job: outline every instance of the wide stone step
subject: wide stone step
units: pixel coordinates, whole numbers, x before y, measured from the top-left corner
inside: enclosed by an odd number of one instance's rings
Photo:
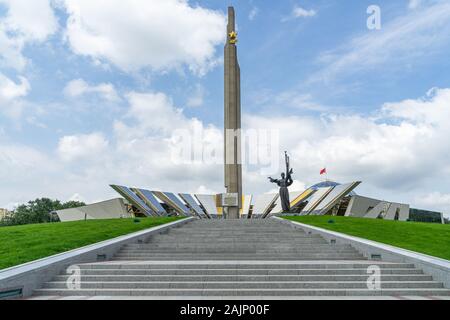
[[[169,246],[157,246],[127,247],[120,250],[120,252],[159,252],[177,252],[181,251],[198,252],[224,252],[222,253],[238,251],[245,252],[282,252],[280,251],[289,252],[316,252],[335,251],[333,252],[349,251],[356,252],[356,250],[352,248],[335,248],[332,246],[325,246],[317,248],[313,248],[306,246],[299,247],[295,246],[270,247],[258,246],[247,247],[233,246],[232,245],[218,248],[215,246],[181,246],[167,247]]]
[[[367,275],[367,268],[360,269],[81,269],[81,275],[249,275],[247,274],[256,275]],[[423,271],[419,269],[381,269],[381,275],[406,275],[423,274]]]
[[[355,260],[364,258],[363,256],[355,252],[347,253],[338,253],[334,252],[326,253],[298,253],[296,254],[277,252],[271,254],[265,253],[255,253],[249,254],[249,252],[233,252],[225,254],[220,252],[216,253],[201,253],[203,252],[195,253],[172,252],[164,253],[134,253],[120,252],[114,256],[120,258],[125,258],[129,257],[131,258],[138,257],[147,258],[145,257],[154,258],[156,257],[164,260],[165,257],[169,260],[174,260],[174,258],[190,258],[193,260],[203,257],[215,258],[227,260],[231,258],[239,258],[236,260],[241,260],[250,259],[254,257],[260,257],[265,259],[263,260],[274,260],[286,258],[289,260],[297,259],[302,260],[308,259],[309,260],[319,260],[322,258],[331,258],[338,260],[341,258],[353,257]]]
[[[309,239],[304,241],[281,242],[261,241],[245,241],[237,242],[239,241],[230,242],[218,240],[204,240],[194,241],[190,240],[182,241],[156,241],[149,243],[141,243],[142,247],[183,247],[183,246],[207,248],[208,247],[237,246],[245,248],[256,248],[254,247],[273,248],[293,247],[304,248],[304,247],[321,248],[318,246],[329,246],[331,245],[324,240],[315,240],[313,241]]]
[[[313,236],[320,236],[316,234],[309,234],[302,232],[283,231],[271,232],[267,233],[263,231],[253,232],[243,230],[239,232],[229,232],[225,231],[219,232],[201,232],[193,230],[189,232],[176,232],[172,231],[168,232],[161,232],[163,233],[153,235],[153,237],[166,236],[170,235],[177,236],[181,236],[194,237],[198,235],[202,236],[213,235],[220,235],[229,237],[236,236],[258,236],[262,237],[266,234],[271,237],[284,236],[291,236],[289,237],[296,236],[302,237]]]
[[[279,261],[270,263],[271,262],[244,263],[212,263],[189,263],[187,264],[173,263],[164,262],[152,263],[101,263],[83,264],[79,265],[81,270],[110,269],[122,269],[145,270],[167,270],[165,269],[180,270],[200,269],[207,270],[221,270],[225,269],[230,270],[250,270],[259,269],[264,270],[268,269],[289,270],[297,269],[304,270],[316,269],[314,270],[361,269],[366,270],[368,266],[376,265],[383,271],[385,269],[404,269],[415,270],[414,264],[400,263],[390,263],[375,261],[353,262],[346,262],[344,263],[336,261],[323,263],[319,262],[297,263],[288,261],[284,263]]]
[[[150,296],[450,296],[450,290],[446,289],[415,289],[387,289],[379,290],[357,289],[262,289],[200,289],[167,289],[163,290],[157,289],[99,289],[73,290],[51,289],[43,289],[35,291],[36,295],[51,296]]]
[[[183,232],[188,230],[192,230],[201,232],[205,232],[209,231],[214,232],[221,232],[225,231],[230,232],[239,232],[248,230],[251,231],[262,231],[275,232],[279,231],[294,232],[298,229],[294,228],[282,226],[277,225],[279,226],[273,225],[275,226],[229,226],[225,227],[215,226],[187,226],[180,228],[171,229],[167,232]],[[300,230],[298,231],[303,233],[306,231]]]
[[[245,241],[262,242],[282,243],[294,241],[299,242],[309,239],[312,240],[324,240],[321,237],[297,236],[267,237],[259,236],[249,236],[247,235],[239,237],[231,237],[219,235],[217,236],[197,236],[185,237],[169,235],[162,235],[153,239],[160,241],[173,242],[184,242],[182,241],[191,242],[201,241],[228,242],[239,242],[241,243]]]
[[[222,229],[226,230],[235,229],[286,229],[295,230],[295,228],[289,225],[283,224],[276,222],[268,224],[266,223],[257,223],[235,224],[230,224],[219,222],[214,223],[207,223],[203,224],[195,223],[190,223],[183,226],[179,228],[174,228],[170,230],[176,230],[195,229],[193,228],[202,229],[210,229],[215,230]]]
[[[244,252],[256,251],[262,251],[266,252],[275,251],[277,252],[282,251],[293,251],[306,252],[310,251],[315,252],[328,251],[332,250],[337,251],[350,250],[357,251],[353,248],[349,247],[335,247],[331,245],[323,245],[319,247],[301,246],[282,246],[266,247],[258,245],[250,246],[229,245],[219,248],[215,246],[189,245],[181,244],[176,246],[158,245],[154,245],[130,247],[124,247],[119,251],[154,251],[152,252],[160,251],[164,251],[168,252],[175,251],[175,252],[185,250],[198,251],[202,251],[206,252],[211,251],[216,251],[226,252],[232,250],[240,250]]]
[[[158,234],[185,234],[189,235],[202,234],[244,234],[246,233],[255,235],[260,234],[279,235],[286,234],[290,235],[294,234],[305,235],[311,235],[315,233],[309,231],[305,231],[300,229],[290,228],[281,228],[231,228],[227,229],[221,228],[213,229],[215,228],[185,228],[166,230]]]
[[[215,256],[220,254],[241,255],[247,254],[250,255],[258,255],[256,256],[265,255],[272,256],[289,255],[300,256],[307,255],[332,255],[341,254],[345,256],[350,255],[359,255],[353,250],[346,250],[338,251],[332,250],[310,251],[299,251],[295,250],[287,251],[279,251],[271,250],[273,251],[257,250],[241,250],[237,249],[221,250],[186,250],[174,250],[170,251],[164,250],[153,250],[131,251],[122,251],[115,255],[118,256],[152,256],[159,255],[157,256],[166,255],[186,255],[191,254],[194,256],[200,255],[203,256]]]
[[[169,248],[195,248],[204,249],[213,248],[217,248],[217,245],[208,243],[203,243],[198,245],[189,243],[147,243],[139,244],[129,244],[122,247],[124,249],[149,249],[156,248],[154,249]],[[340,249],[347,248],[354,248],[350,245],[342,245],[323,243],[318,244],[307,244],[295,245],[294,247],[298,249],[313,249],[334,248]],[[267,247],[263,246],[257,243],[250,244],[244,243],[240,243],[238,244],[234,243],[230,246],[236,246],[240,248],[251,249],[263,247],[265,248]],[[280,249],[286,246],[286,244],[279,244],[275,243],[266,248],[272,248]]]
[[[265,225],[276,224],[280,224],[278,223],[280,222],[271,220],[255,219],[241,219],[237,220],[223,219],[221,217],[217,217],[217,218],[206,220],[198,220],[190,222],[189,225],[193,225],[212,224],[220,224],[225,226],[228,225],[236,224],[243,225],[256,225],[261,224]]]
[[[192,230],[177,229],[179,230],[174,230],[166,231],[159,234],[164,235],[170,234],[183,235],[188,235],[188,236],[200,234],[208,234],[241,235],[245,234],[254,235],[262,235],[267,234],[272,236],[283,235],[308,235],[308,233],[300,231],[300,232],[292,229],[288,229],[284,230],[283,229],[263,230],[248,230],[244,229],[234,230],[229,230],[219,229],[215,231],[207,229],[200,230],[190,229]]]
[[[180,229],[170,230],[167,234],[187,235],[198,234],[225,234],[236,235],[247,234],[258,235],[263,234],[272,235],[289,234],[287,235],[298,234],[307,234],[303,231],[299,231],[292,229],[281,229],[277,228],[269,229],[232,229],[228,230],[220,229],[191,229],[188,228],[184,229]]]
[[[287,235],[291,235],[295,234],[300,235],[312,235],[303,231],[298,231],[294,229],[281,229],[276,229],[265,230],[251,229],[233,229],[235,230],[217,229],[216,231],[208,229],[203,229],[199,230],[195,229],[180,229],[165,231],[159,233],[163,235],[170,234],[187,235],[189,236],[199,234],[237,234],[237,235],[241,234],[262,235],[266,234],[274,236],[286,234]]]
[[[282,251],[291,252],[304,252],[341,251],[351,251],[355,252],[356,250],[351,247],[339,247],[331,245],[325,245],[320,247],[310,246],[295,246],[289,245],[273,247],[267,247],[258,245],[256,246],[251,246],[243,247],[236,245],[230,245],[225,247],[209,246],[192,246],[170,247],[152,246],[130,247],[125,247],[120,250],[123,251],[133,252],[144,251],[150,251],[154,252],[159,251],[172,251],[193,250],[193,251],[197,250],[206,252],[212,250],[215,252],[226,252],[230,250],[241,250],[244,252],[252,252],[256,251],[265,252],[278,252]]]
[[[164,234],[157,236],[153,234],[153,238],[174,238],[185,239],[208,238],[222,238],[228,240],[245,238],[252,239],[256,238],[261,239],[265,238],[272,239],[277,239],[281,240],[285,239],[289,240],[294,239],[317,238],[322,238],[317,236],[316,237],[302,234],[296,234],[288,235],[290,234],[285,234],[278,236],[274,234],[273,235],[269,234],[267,236],[263,236],[257,233],[253,234],[246,233],[233,235],[229,233],[217,234],[206,233],[204,234],[187,235],[181,234],[174,234],[168,233],[170,234]]]
[[[208,226],[206,229],[205,227],[191,226],[188,225],[182,228],[175,228],[170,230],[169,232],[178,232],[178,231],[182,232],[186,230],[212,231],[220,232],[225,230],[226,231],[232,231],[230,232],[244,230],[260,231],[258,230],[267,231],[280,231],[278,230],[294,231],[298,229],[278,225],[268,226],[250,226],[252,225],[246,226],[234,226],[236,227],[230,226],[225,227],[215,226]],[[300,232],[304,232],[302,229]]]
[[[289,225],[282,224],[278,223],[272,224],[256,224],[234,225],[224,225],[220,223],[218,224],[212,224],[208,225],[208,224],[203,225],[195,224],[188,224],[183,226],[179,228],[173,228],[169,231],[180,230],[187,230],[191,229],[204,230],[242,230],[246,229],[253,230],[295,230],[296,228]]]
[[[230,261],[243,260],[241,256],[232,256],[222,257],[218,258],[218,256],[198,256],[194,257],[191,255],[189,256],[175,256],[171,257],[163,256],[121,256],[113,258],[116,261],[149,261],[147,262],[155,261],[168,260],[172,259],[174,261],[190,261],[194,260],[203,261],[216,261],[221,260]],[[278,258],[282,260],[289,261],[310,261],[315,259],[318,260],[330,261],[338,259],[342,260],[354,260],[361,259],[361,257],[353,256],[334,256],[329,255],[325,256],[313,257],[309,256],[301,257],[283,256],[279,256]],[[262,261],[266,260],[266,256],[250,256],[245,260],[252,261]],[[268,257],[272,260],[276,260],[277,257],[272,257]]]
[[[182,281],[225,281],[282,281],[288,282],[293,281],[310,281],[314,282],[321,281],[367,281],[369,275],[281,275],[264,275],[245,274],[241,275],[94,275],[90,276],[86,275],[81,275],[79,279],[83,282],[114,282],[167,281],[179,282]],[[381,275],[381,281],[433,281],[431,276],[418,274],[420,275]],[[69,276],[67,275],[63,275],[55,277],[54,281],[66,281]]]
[[[148,243],[158,244],[165,243],[181,244],[185,243],[202,245],[208,243],[218,245],[235,244],[256,243],[269,246],[274,245],[291,244],[291,245],[314,244],[328,244],[323,238],[308,238],[302,239],[282,240],[273,240],[264,238],[254,239],[235,239],[229,240],[221,238],[191,238],[187,239],[169,238],[158,238]]]
[[[191,236],[171,235],[169,234],[167,235],[154,236],[153,238],[149,238],[148,242],[161,241],[171,240],[175,242],[190,241],[204,241],[205,239],[209,239],[214,241],[231,242],[237,242],[244,243],[248,240],[252,240],[264,242],[283,243],[294,241],[299,242],[299,241],[314,240],[325,240],[319,236],[304,236],[300,235],[284,236],[276,237],[268,236],[266,237],[262,236],[244,235],[238,236],[218,235],[199,235]]]
[[[166,257],[150,256],[152,257],[118,257],[113,260],[119,262],[129,261],[133,261],[150,262],[154,261],[171,260]],[[199,257],[195,257],[195,260],[202,261],[220,261],[218,260],[227,261],[231,261],[242,260],[242,257],[233,257],[233,256],[220,259],[216,257],[208,256],[201,256]],[[311,257],[293,257],[283,256],[278,258],[287,261],[308,261],[315,260]],[[193,257],[188,257],[176,256],[171,259],[174,261],[192,261]],[[246,260],[251,261],[264,261],[266,257],[260,256],[253,256],[246,259]],[[332,261],[337,259],[336,257],[330,256],[318,257],[323,261]],[[345,261],[358,260],[354,257],[340,256],[339,260]],[[271,260],[275,260],[275,258],[270,256]],[[360,259],[362,257],[356,257]]]
[[[271,245],[294,244],[298,245],[305,244],[327,244],[326,240],[319,238],[303,238],[281,239],[259,238],[232,238],[228,239],[219,237],[207,238],[183,238],[167,237],[163,238],[157,238],[146,243],[153,243],[157,244],[162,243],[167,243],[180,244],[184,243],[211,244],[253,244],[264,244],[269,246]]]
[[[209,282],[81,282],[81,289],[199,289],[197,290],[206,289],[308,289],[367,289],[367,282],[363,281],[331,282],[312,282],[294,281],[288,282],[268,281],[254,282],[250,281],[230,282],[218,282],[213,281]],[[410,281],[387,281],[380,283],[381,289],[408,288],[426,288],[430,289],[435,288],[443,288],[442,283],[431,281],[414,282]],[[60,282],[50,282],[45,284],[43,288],[56,289],[68,289],[66,281]]]
[[[124,249],[119,252],[119,254],[157,254],[164,253],[171,254],[188,253],[203,254],[212,253],[214,254],[219,253],[224,254],[233,253],[245,254],[243,253],[252,254],[267,254],[271,255],[276,254],[317,254],[340,253],[356,253],[355,249],[322,249],[318,250],[314,249],[287,249],[271,250],[262,248],[254,249],[245,249],[237,247],[232,248],[215,248],[207,249],[199,248],[195,249],[191,248],[169,249]]]

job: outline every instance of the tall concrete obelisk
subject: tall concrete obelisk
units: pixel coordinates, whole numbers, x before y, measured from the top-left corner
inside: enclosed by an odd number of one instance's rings
[[[227,218],[232,219],[238,219],[240,215],[240,209],[242,206],[242,176],[241,153],[241,114],[240,91],[240,69],[237,57],[237,34],[235,28],[235,13],[233,7],[228,7],[227,41],[225,47],[224,64],[225,68],[224,89],[224,125],[225,133],[224,137],[225,159],[225,186],[227,193],[232,194],[238,199],[238,206],[228,207],[224,208]]]

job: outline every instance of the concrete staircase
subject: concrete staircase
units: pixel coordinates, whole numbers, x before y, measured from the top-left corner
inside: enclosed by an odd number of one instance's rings
[[[351,246],[330,244],[318,235],[310,235],[274,220],[198,220],[149,239],[147,243],[125,245],[117,254],[113,261],[80,265],[81,271],[81,290],[68,290],[66,282],[70,275],[60,275],[34,293],[39,296],[62,296],[155,297],[216,298],[221,296],[246,298],[273,297],[354,296],[450,296],[450,291],[411,264],[368,261]],[[367,284],[367,266],[376,265],[381,268],[381,290],[369,290]]]
[[[197,221],[180,228],[171,230],[168,234],[157,236],[148,243],[144,244],[133,244],[125,246],[116,256],[116,260],[134,261],[199,260],[335,260],[349,260],[362,259],[363,257],[350,246],[334,246],[327,244],[325,240],[319,236],[308,235],[300,231],[272,220],[203,220]]]

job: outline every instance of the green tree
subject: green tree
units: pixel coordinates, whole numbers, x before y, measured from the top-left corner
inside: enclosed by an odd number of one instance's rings
[[[27,204],[23,204],[19,206],[14,210],[10,216],[4,219],[0,223],[0,225],[21,225],[28,224],[45,223],[52,222],[53,218],[50,213],[57,210],[80,207],[85,205],[83,202],[73,201],[62,203],[58,200],[54,200],[46,198],[41,198],[33,201],[29,201]]]
[[[69,201],[67,202],[62,204],[62,208],[61,209],[77,208],[80,207],[87,205],[83,202],[77,201]]]

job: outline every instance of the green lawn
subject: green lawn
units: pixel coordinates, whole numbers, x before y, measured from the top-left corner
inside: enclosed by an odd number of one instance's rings
[[[450,225],[435,224],[429,223],[404,222],[362,218],[321,216],[296,216],[292,217],[284,217],[287,219],[314,226],[363,238],[387,244],[406,249],[450,260]],[[328,223],[331,219],[335,223]]]
[[[106,240],[127,234],[174,221],[181,218],[167,217],[162,218],[139,218],[140,222],[136,223],[133,219],[91,220],[75,222],[26,225],[22,226],[0,227],[0,269],[6,268],[35,260]]]

